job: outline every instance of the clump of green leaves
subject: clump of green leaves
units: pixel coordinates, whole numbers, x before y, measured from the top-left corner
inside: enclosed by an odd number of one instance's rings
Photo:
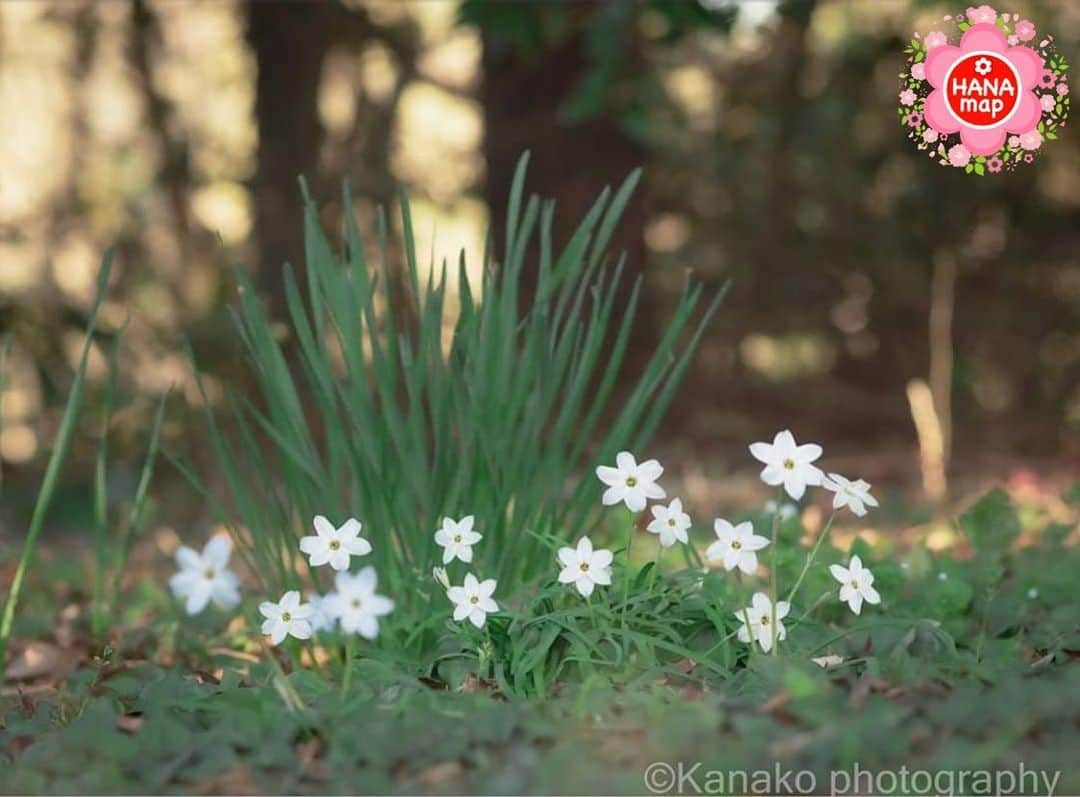
[[[702,286],[690,284],[634,385],[616,407],[612,398],[624,366],[641,280],[622,296],[623,258],[612,262],[607,246],[640,175],[633,174],[614,192],[604,191],[561,249],[553,239],[554,202],[523,197],[527,158],[521,159],[511,190],[503,251],[486,255],[480,289],[468,282],[464,252],[455,271],[460,308],[447,341],[449,288],[454,272],[445,261],[422,281],[408,201],[401,198],[406,290],[395,292],[388,224],[380,213],[379,264],[368,263],[365,244],[350,212],[345,214],[343,251],[337,254],[321,227],[314,204],[306,197],[306,280],[303,291],[292,269],[284,269],[291,333],[288,351],[243,273],[236,323],[256,379],[258,402],[231,395],[228,430],[209,414],[210,436],[227,484],[228,503],[217,505],[222,521],[248,530],[252,544],[241,549],[272,590],[295,586],[297,577],[289,565],[298,538],[315,514],[361,519],[381,581],[405,601],[435,562],[433,534],[442,516],[473,515],[486,540],[475,567],[509,585],[550,567],[553,541],[580,532],[594,513],[599,488],[593,479],[571,479],[593,461],[610,459],[619,448],[640,447],[658,424],[721,297],[704,303]],[[535,269],[535,293],[522,295],[523,276]]]

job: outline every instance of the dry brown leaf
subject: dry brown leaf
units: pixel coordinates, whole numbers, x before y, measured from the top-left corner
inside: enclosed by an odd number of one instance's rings
[[[431,787],[437,786],[461,777],[466,770],[459,760],[448,760],[431,765],[408,779],[407,783]]]
[[[116,717],[116,728],[124,732],[133,734],[139,730],[143,723],[143,718],[141,714],[127,714]]]
[[[50,675],[53,679],[61,680],[69,675],[78,666],[79,656],[74,650],[60,647],[49,642],[31,642],[14,658],[5,670],[5,678],[9,680],[29,680]]]
[[[758,709],[759,713],[770,714],[777,712],[785,706],[791,701],[791,694],[786,690],[781,690],[763,703]]]

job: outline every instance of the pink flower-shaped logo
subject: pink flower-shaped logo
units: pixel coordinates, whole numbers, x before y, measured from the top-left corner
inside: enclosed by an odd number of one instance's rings
[[[925,105],[925,122],[942,134],[959,133],[961,141],[972,155],[990,155],[1002,147],[1008,133],[1023,134],[1035,128],[1042,112],[1041,105],[1032,90],[1038,85],[1044,69],[1044,58],[1027,46],[1009,46],[1005,34],[990,21],[974,24],[964,33],[959,47],[948,45],[936,47],[926,53],[926,79],[934,89],[927,98]]]

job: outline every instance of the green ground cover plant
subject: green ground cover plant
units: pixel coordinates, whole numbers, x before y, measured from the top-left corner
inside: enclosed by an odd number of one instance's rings
[[[306,280],[284,272],[292,335],[283,343],[242,271],[235,322],[257,390],[228,392],[222,414],[207,406],[204,430],[224,478],[220,492],[190,463],[168,456],[228,532],[179,548],[170,580],[144,579],[121,603],[118,577],[146,513],[166,399],[158,405],[134,501],[122,513],[107,501],[107,433],[100,437],[95,495],[95,569],[84,636],[94,653],[53,689],[8,688],[0,705],[3,792],[642,793],[656,785],[645,778],[656,762],[724,773],[781,768],[811,772],[821,792],[838,771],[919,768],[929,773],[1026,768],[1048,772],[1058,793],[1080,788],[1073,752],[1080,737],[1077,491],[1063,497],[1055,513],[991,490],[955,518],[948,549],[882,535],[838,541],[833,530],[874,512],[897,521],[915,512],[866,482],[831,471],[822,445],[799,443],[789,430],[747,446],[775,500],[727,518],[693,518],[664,480],[663,464],[647,456],[650,441],[721,298],[690,282],[653,355],[629,383],[620,377],[640,286],[620,287],[621,262],[606,247],[638,177],[601,196],[562,248],[552,239],[554,204],[525,196],[526,160],[521,162],[511,194],[504,242],[485,256],[481,289],[469,286],[465,261],[420,269],[407,202],[402,200],[405,290],[394,291],[389,226],[383,223],[377,265],[348,215],[338,253],[308,200]],[[80,405],[85,353],[0,625],[0,642],[31,637],[48,602],[18,603]],[[526,268],[538,274],[532,297],[519,290]],[[450,279],[459,285],[456,317],[446,307]],[[810,504],[830,507],[822,523],[809,523]],[[729,779],[709,791],[743,792]],[[48,592],[50,572],[27,589]],[[876,782],[871,791],[910,792]],[[105,432],[113,399],[106,387]]]

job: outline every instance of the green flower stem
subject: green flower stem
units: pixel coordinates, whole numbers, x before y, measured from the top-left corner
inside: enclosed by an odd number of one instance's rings
[[[260,634],[260,641],[267,656],[274,670],[272,680],[287,709],[291,712],[303,710],[305,706],[300,696],[288,679],[272,649],[266,642],[266,638]]]
[[[626,637],[628,600],[631,576],[631,550],[633,537],[639,523],[639,519],[635,517],[629,528],[625,553],[625,565],[623,603],[621,615],[621,627],[625,641]]]
[[[796,581],[789,593],[786,600],[790,603],[814,561],[820,547],[830,531],[838,511],[834,509],[829,518],[824,529],[819,536],[810,552]]]
[[[349,634],[346,641],[345,650],[344,670],[341,689],[341,697],[343,701],[347,698],[349,691],[351,681],[355,642],[355,635]]]
[[[743,604],[743,620],[747,628],[749,639],[748,643],[750,655],[754,654],[755,650],[754,646],[757,641],[753,632],[749,616],[749,606],[752,596],[748,588],[747,590],[744,575],[740,569],[737,574],[740,587],[743,587],[742,592],[743,596],[742,600]]]
[[[776,612],[778,593],[777,575],[778,565],[778,548],[777,544],[780,514],[782,509],[783,493],[783,488],[778,486],[775,502],[775,507],[772,520],[771,540],[772,548],[771,585],[771,616],[770,631],[772,639],[771,654],[775,657],[778,653],[777,649]]]
[[[650,592],[652,591],[656,584],[661,563],[661,559],[663,548],[658,534],[656,555],[654,561],[654,568],[650,580]]]

